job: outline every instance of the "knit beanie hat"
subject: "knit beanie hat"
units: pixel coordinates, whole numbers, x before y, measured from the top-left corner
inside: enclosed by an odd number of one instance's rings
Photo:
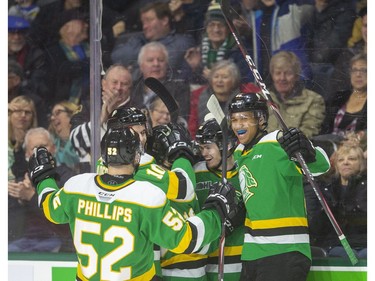
[[[24,72],[22,67],[19,63],[12,59],[9,59],[8,64],[8,74],[14,74],[18,76],[22,79],[24,78]]]
[[[225,22],[225,19],[222,13],[220,5],[214,0],[213,0],[207,10],[205,20],[205,25],[207,25],[210,21],[214,20],[221,21]]]

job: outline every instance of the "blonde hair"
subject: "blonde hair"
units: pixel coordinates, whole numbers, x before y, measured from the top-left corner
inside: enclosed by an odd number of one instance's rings
[[[72,102],[71,102],[64,100],[54,104],[51,111],[54,110],[52,109],[58,105],[62,106],[65,110],[66,110],[69,117],[70,118],[75,114],[79,113],[82,109],[82,105],[78,105]],[[53,134],[57,134],[56,133],[51,123],[51,121],[47,130]]]
[[[352,150],[358,158],[360,163],[360,171],[358,171],[362,174],[366,169],[366,160],[364,156],[364,152],[360,146],[346,145],[341,145],[334,154],[333,157],[333,161],[335,170],[335,174],[337,177],[341,177],[338,171],[338,157],[344,155],[348,155]]]
[[[275,69],[278,68],[283,68],[286,66],[291,66],[292,70],[295,75],[300,76],[302,69],[300,60],[296,54],[290,51],[280,51],[272,56],[269,65],[271,75]]]
[[[9,104],[9,108],[13,105],[15,105],[19,106],[23,108],[26,106],[30,106],[33,115],[31,125],[28,129],[37,127],[37,115],[35,105],[33,101],[30,97],[24,95],[20,95],[11,100]],[[12,110],[8,109],[8,140],[10,140],[13,135],[13,128],[12,128],[10,115],[12,114]]]

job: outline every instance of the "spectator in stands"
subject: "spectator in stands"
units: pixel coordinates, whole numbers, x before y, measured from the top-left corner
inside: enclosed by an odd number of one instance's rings
[[[48,85],[46,80],[46,76],[48,71],[48,67],[44,53],[41,49],[34,45],[28,34],[30,25],[28,21],[21,17],[13,16],[8,16],[8,60],[13,60],[20,64],[23,69],[23,83],[28,85],[31,91],[39,96],[43,99],[47,99],[49,92]]]
[[[88,24],[86,21],[88,15],[83,13],[78,9],[71,9],[63,12],[60,16],[59,29],[60,41],[50,46],[46,51],[48,55],[49,74],[48,79],[51,91],[55,95],[48,100],[53,103],[65,100],[78,104],[83,103],[89,99],[89,86],[90,54],[88,38]]]
[[[168,71],[169,58],[169,53],[166,47],[161,42],[150,42],[142,47],[138,55],[138,63],[141,74],[141,78],[135,83],[134,90],[132,93],[132,104],[139,109],[145,108],[149,109],[151,99],[156,95],[149,88],[144,85],[144,80],[150,77],[156,78],[164,85],[180,106],[179,115],[186,120],[187,120],[189,112],[190,96],[190,87],[188,83],[181,79],[176,79],[171,72]]]
[[[355,132],[367,130],[367,57],[365,53],[360,53],[352,58],[350,65],[350,80],[352,89],[348,91],[341,91],[337,92],[335,98],[331,100],[327,105],[326,116],[321,129],[321,134],[335,134],[344,136],[347,131],[353,131]]]
[[[353,47],[354,45],[355,44],[361,40],[362,40],[362,30],[361,32],[362,26],[362,19],[361,12],[364,8],[367,9],[367,0],[356,0],[358,1],[353,1],[355,2],[356,12],[356,16],[357,16],[353,24],[353,27],[351,37],[349,38],[347,43],[348,47]]]
[[[127,68],[120,64],[114,64],[108,68],[102,80],[102,98],[103,104],[102,104],[100,121],[101,123],[101,137],[104,135],[105,129],[104,127],[110,113],[117,107],[122,106],[131,105],[130,97],[133,85],[131,74]],[[73,146],[80,159],[80,169],[81,173],[90,170],[89,166],[91,143],[90,139],[91,137],[91,130],[90,113],[89,108],[83,107],[82,112],[72,115],[71,122],[72,126],[71,128],[70,139]]]
[[[367,180],[366,163],[362,149],[359,146],[341,145],[335,153],[333,160],[335,171],[335,175],[332,179],[323,189],[323,194],[333,214],[358,258],[367,258]],[[321,216],[322,221],[319,233],[317,245],[326,248],[329,256],[340,257],[348,257],[341,244],[337,235],[326,216]]]
[[[154,127],[160,125],[165,125],[171,122],[171,119],[170,114],[166,106],[162,100],[157,96],[153,97],[150,103],[149,113],[149,117],[151,122],[151,127]]]
[[[38,95],[34,93],[32,88],[25,79],[25,75],[22,66],[11,58],[8,62],[8,102],[12,101],[15,97],[23,95],[30,97],[34,101],[35,106],[38,110],[37,122],[39,126],[46,127],[48,126],[47,116],[47,112],[44,100]]]
[[[311,70],[309,64],[307,52],[307,32],[307,24],[311,21],[313,13],[314,7],[309,0],[296,1],[292,0],[261,0],[255,5],[253,10],[248,12],[245,16],[252,30],[252,41],[254,42],[253,51],[250,55],[253,59],[262,78],[269,85],[272,83],[268,67],[270,59],[274,54],[281,50],[288,51],[293,51],[298,57],[301,62],[302,68],[301,76],[303,80],[308,80],[312,78]],[[250,9],[254,3],[251,3],[247,5]]]
[[[312,41],[310,57],[310,62],[315,63],[327,63],[334,64],[342,49],[346,48],[348,38],[350,37],[355,17],[355,10],[352,4],[352,1],[344,0],[315,0],[315,8],[312,20]]]
[[[204,16],[211,0],[174,0],[170,0],[168,4],[172,14],[172,23],[177,33],[186,33],[191,34],[194,39],[196,43],[200,42],[202,33],[201,31],[204,27]]]
[[[23,181],[24,174],[19,172],[19,167],[15,164],[16,160],[23,157],[24,151],[22,147],[26,133],[28,129],[37,126],[36,113],[34,104],[32,100],[25,96],[17,96],[9,103],[8,112],[8,187],[10,184],[10,188],[18,186],[18,182]],[[15,240],[21,237],[23,233],[24,210],[19,208],[18,199],[9,194],[8,199],[8,213],[9,217],[8,236],[8,240],[11,241]]]
[[[139,33],[130,33],[121,35],[117,38],[111,57],[113,63],[122,63],[130,67],[135,81],[139,76],[137,61],[138,54],[140,51],[141,47],[150,42],[157,41],[165,45],[170,55],[169,60],[169,66],[173,76],[177,77],[189,70],[189,67],[184,60],[184,55],[186,50],[194,45],[194,39],[190,35],[178,34],[171,28],[171,13],[167,3],[158,2],[154,2],[146,5],[140,9],[140,15],[142,23],[143,31]]]
[[[57,165],[64,164],[74,171],[78,171],[78,165],[79,159],[78,155],[74,149],[69,138],[71,129],[71,124],[70,122],[72,115],[81,111],[81,107],[73,103],[67,101],[63,101],[54,105],[51,112],[50,118],[50,122],[48,130],[52,134],[54,142],[55,150],[55,158]]]
[[[361,30],[362,34],[362,39],[353,45],[353,47],[349,47],[344,50],[336,61],[332,74],[330,78],[330,86],[328,90],[329,95],[326,99],[328,103],[331,102],[331,99],[336,99],[336,93],[339,91],[345,91],[351,89],[351,79],[350,68],[347,66],[350,65],[350,61],[356,54],[363,53],[367,54],[367,6],[359,12],[359,14],[362,20],[362,26]]]
[[[18,208],[22,209],[25,213],[24,224],[24,233],[20,238],[12,241],[8,244],[8,252],[58,252],[64,244],[64,249],[72,249],[72,239],[67,226],[61,225],[57,226],[45,219],[43,213],[37,204],[38,196],[29,178],[27,170],[27,161],[32,154],[35,147],[44,146],[54,155],[55,151],[55,147],[53,143],[53,138],[45,128],[40,127],[29,129],[25,136],[24,150],[25,154],[23,159],[24,165],[22,180],[16,183],[8,182],[8,195],[18,201]],[[61,187],[72,176],[74,175],[73,171],[63,164],[57,164],[57,173],[59,177],[58,181]],[[14,215],[13,211],[10,210],[8,215],[10,226],[14,223],[12,219],[17,219]]]
[[[165,125],[171,122],[171,117],[170,113],[168,109],[164,103],[158,96],[154,96],[151,100],[150,102],[150,106],[148,112],[149,120],[151,124],[150,125],[151,128],[160,125]],[[181,116],[177,116],[177,120],[172,122],[176,122],[181,125],[185,128],[187,129],[187,121],[183,118]]]
[[[270,93],[273,100],[278,107],[282,116],[289,127],[294,127],[299,129],[309,138],[319,133],[324,116],[325,110],[325,104],[322,96],[306,88],[301,78],[301,62],[295,53],[288,51],[281,51],[272,56],[270,63],[270,72],[272,79],[272,85],[270,89]],[[268,130],[272,131],[277,129],[281,129],[274,114],[270,111],[270,116],[268,122]]]
[[[218,61],[230,59],[236,63],[240,69],[241,79],[243,83],[253,81],[253,77],[249,68],[232,35],[223,15],[219,4],[213,1],[206,12],[205,23],[205,28],[200,45],[200,46],[191,48],[186,52],[185,57],[193,72],[193,76],[188,78],[190,83],[197,84],[205,84],[210,74],[213,64]]]
[[[353,23],[355,19],[355,10],[351,0],[315,0],[315,8],[311,26],[311,32],[309,46],[309,58],[313,76],[313,82],[310,89],[320,94],[326,98],[329,94],[330,80],[331,82],[330,75],[332,74],[335,62],[342,52],[346,49],[347,41],[351,34]]]
[[[38,2],[35,0],[15,0],[15,4],[9,7],[8,11],[8,15],[17,16],[22,17],[27,20],[31,23],[35,18],[39,12],[40,8],[36,2]]]
[[[30,36],[35,44],[37,44],[40,48],[44,49],[48,47],[53,44],[57,43],[59,40],[60,18],[62,17],[64,11],[67,11],[73,9],[79,9],[82,14],[89,13],[89,5],[90,1],[84,0],[55,0],[45,5],[42,5],[38,14],[32,23],[30,32]]]
[[[208,78],[209,83],[206,85],[199,88],[192,92],[192,98],[190,107],[191,109],[188,123],[188,127],[191,134],[195,136],[198,126],[204,122],[204,118],[209,111],[207,108],[207,102],[213,93],[216,97],[225,114],[228,108],[227,103],[235,95],[240,91],[240,87],[241,75],[238,67],[232,60],[220,60],[213,65]]]
[[[8,105],[8,180],[17,180],[20,176],[23,177],[23,174],[19,176],[19,169],[14,165],[19,156],[23,157],[24,152],[22,147],[26,133],[29,129],[37,126],[37,115],[34,103],[32,99],[26,96],[18,96],[13,99]]]

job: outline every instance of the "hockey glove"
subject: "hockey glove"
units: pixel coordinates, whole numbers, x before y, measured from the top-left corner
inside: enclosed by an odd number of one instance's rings
[[[316,158],[316,154],[315,149],[313,145],[310,141],[299,129],[295,128],[290,128],[282,134],[282,131],[279,132],[277,139],[281,146],[286,152],[288,155],[290,160],[296,161],[295,154],[300,151],[306,163],[315,162]]]
[[[38,147],[34,149],[34,154],[30,157],[29,162],[29,170],[30,178],[34,185],[36,185],[42,180],[50,177],[54,177],[56,175],[55,162],[50,152],[44,147]]]
[[[225,230],[226,236],[230,235],[234,230],[235,226],[235,219],[239,211],[237,203],[238,201],[236,196],[234,187],[229,183],[224,184],[218,182],[214,183],[206,200],[202,208],[203,210],[208,209],[216,209],[221,218],[221,219],[225,226]]]
[[[181,141],[179,141],[174,143],[169,147],[167,156],[168,162],[173,163],[176,159],[180,157],[184,157],[187,158],[194,166],[194,154],[191,145],[190,146],[187,142]]]

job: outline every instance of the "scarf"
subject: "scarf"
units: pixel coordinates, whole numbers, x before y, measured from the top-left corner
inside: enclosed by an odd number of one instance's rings
[[[202,63],[204,67],[206,66],[210,69],[215,62],[225,59],[225,55],[227,54],[228,50],[232,49],[233,46],[235,42],[232,36],[228,36],[223,43],[217,50],[213,49],[210,41],[207,36],[207,34],[203,35],[201,51],[202,53]]]

